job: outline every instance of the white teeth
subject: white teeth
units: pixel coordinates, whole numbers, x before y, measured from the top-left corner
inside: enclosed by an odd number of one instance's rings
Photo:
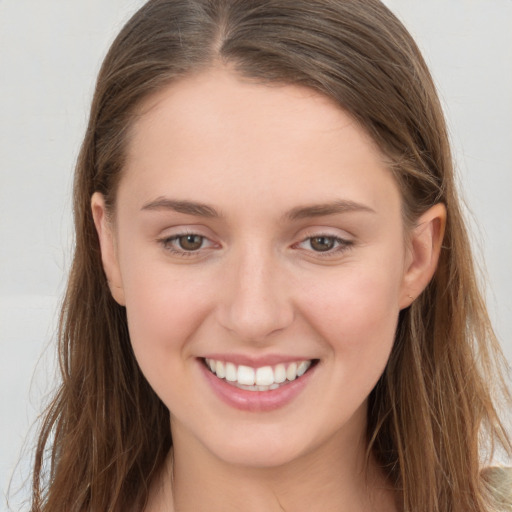
[[[274,373],[272,367],[268,366],[264,366],[266,367],[261,367],[256,370],[256,375],[255,380],[257,385],[262,386],[269,386],[274,383]]]
[[[281,383],[285,382],[286,378],[286,368],[284,364],[278,364],[278,365],[274,367],[274,379],[275,383]]]
[[[255,371],[253,368],[241,365],[238,368],[237,380],[239,384],[251,386],[255,384]]]
[[[232,382],[238,381],[237,380],[237,371],[236,366],[232,363],[226,363],[226,380]]]
[[[288,368],[287,367],[286,374],[287,380],[292,381],[297,377],[297,364],[295,363],[291,363]]]
[[[297,377],[299,377],[303,375],[307,370],[310,367],[311,363],[310,361],[303,361],[298,365],[297,370]]]
[[[216,364],[216,375],[220,378],[225,378],[226,374],[225,373],[225,367],[223,362],[219,361],[217,361]]]
[[[310,367],[313,361],[309,360],[304,360],[287,364],[278,364],[274,366],[265,366],[257,368],[242,365],[238,366],[230,362],[226,362],[210,359],[206,359],[206,364],[210,369],[218,378],[223,379],[244,390],[257,391],[267,391],[277,389],[281,384],[293,381],[297,378],[302,376]]]

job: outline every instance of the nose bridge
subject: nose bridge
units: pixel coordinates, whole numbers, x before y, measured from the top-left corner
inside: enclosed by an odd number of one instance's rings
[[[293,308],[288,295],[288,291],[284,285],[284,278],[279,259],[270,249],[261,244],[246,243],[236,251],[230,265],[228,284],[224,300],[221,306],[221,321],[223,325],[242,339],[255,342],[264,341],[266,337],[287,327],[293,319]]]

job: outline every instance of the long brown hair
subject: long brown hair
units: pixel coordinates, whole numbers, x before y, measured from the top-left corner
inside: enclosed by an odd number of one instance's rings
[[[216,65],[229,64],[236,73],[263,83],[283,83],[307,86],[329,97],[356,118],[380,147],[402,191],[404,221],[411,226],[419,215],[438,202],[446,204],[448,219],[439,265],[431,283],[413,305],[401,312],[394,346],[387,368],[370,396],[368,411],[368,446],[396,489],[400,509],[427,512],[482,512],[491,510],[488,488],[480,477],[482,444],[500,444],[509,455],[512,447],[497,413],[495,396],[507,396],[502,371],[504,363],[477,286],[467,234],[457,195],[446,126],[433,82],[418,48],[405,28],[379,0],[151,0],[128,22],[111,47],[99,75],[88,126],[76,169],[74,192],[76,248],[61,316],[59,343],[62,384],[44,416],[35,459],[32,511],[65,512],[143,510],[149,484],[172,445],[168,411],[141,374],[131,349],[125,311],[112,298],[102,268],[99,245],[90,209],[91,195],[96,191],[103,193],[111,210],[115,208],[116,187],[123,169],[130,130],[142,101],[182,76]]]

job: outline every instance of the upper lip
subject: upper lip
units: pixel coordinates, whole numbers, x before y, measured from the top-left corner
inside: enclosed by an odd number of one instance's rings
[[[296,362],[313,360],[315,358],[292,355],[294,356],[286,355],[272,354],[255,357],[242,354],[224,354],[213,353],[201,357],[204,359],[212,359],[217,361],[228,362],[238,365],[242,365],[257,368],[267,366],[274,366],[278,364],[284,364]]]

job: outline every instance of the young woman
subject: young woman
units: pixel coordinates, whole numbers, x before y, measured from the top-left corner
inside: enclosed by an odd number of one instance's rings
[[[483,469],[496,444],[510,455],[512,446],[497,412],[497,399],[506,398],[502,358],[476,284],[467,235],[460,212],[445,124],[433,83],[416,45],[400,22],[377,0],[151,0],[132,18],[115,41],[100,72],[88,127],[76,170],[75,191],[76,250],[62,315],[60,342],[62,385],[45,416],[36,456],[32,511],[323,511],[328,510],[457,512],[511,510],[507,470]]]

